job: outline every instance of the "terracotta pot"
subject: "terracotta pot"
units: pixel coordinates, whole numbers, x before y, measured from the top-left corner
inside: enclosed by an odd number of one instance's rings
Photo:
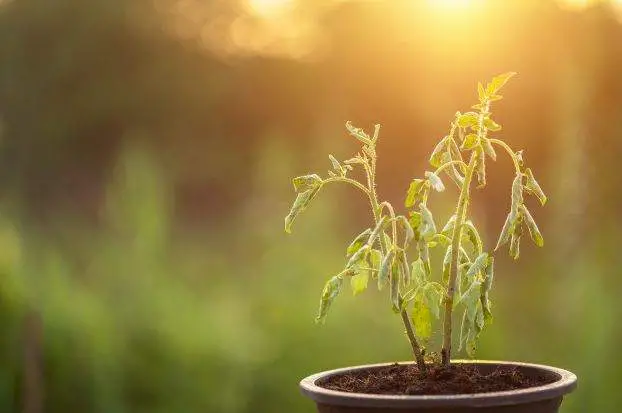
[[[490,372],[499,367],[517,367],[525,376],[549,376],[554,382],[541,386],[517,390],[475,394],[437,395],[426,396],[392,395],[378,395],[342,392],[325,389],[316,385],[318,381],[329,376],[364,369],[372,369],[386,366],[394,363],[357,366],[323,372],[309,376],[300,382],[301,392],[316,402],[319,413],[478,413],[482,412],[509,413],[557,413],[564,395],[576,389],[577,377],[571,372],[548,366],[515,362],[489,361],[452,361],[456,363],[468,363],[474,365],[484,374]]]

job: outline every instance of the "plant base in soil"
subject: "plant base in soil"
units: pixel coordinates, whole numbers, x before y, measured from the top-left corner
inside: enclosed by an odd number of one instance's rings
[[[345,374],[331,376],[317,383],[321,387],[331,390],[354,393],[393,395],[435,395],[470,394],[514,390],[544,385],[556,381],[549,376],[526,376],[514,367],[500,367],[487,374],[482,373],[473,365],[453,364],[448,366],[438,365],[429,365],[427,372],[423,372],[413,364],[396,364],[374,369],[356,371]]]

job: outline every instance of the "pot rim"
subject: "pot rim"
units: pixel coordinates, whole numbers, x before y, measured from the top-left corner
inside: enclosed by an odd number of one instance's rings
[[[575,389],[577,384],[577,376],[571,372],[559,368],[543,365],[519,362],[476,360],[452,360],[452,363],[479,364],[486,365],[512,366],[539,370],[558,375],[559,379],[553,383],[529,388],[505,391],[471,394],[441,395],[382,395],[342,392],[323,388],[315,384],[320,379],[346,372],[393,365],[394,363],[380,363],[347,367],[316,373],[301,380],[300,385],[302,393],[316,402],[322,404],[358,407],[374,407],[389,408],[420,407],[484,407],[523,404],[561,397]],[[398,362],[398,364],[413,364],[413,361]]]

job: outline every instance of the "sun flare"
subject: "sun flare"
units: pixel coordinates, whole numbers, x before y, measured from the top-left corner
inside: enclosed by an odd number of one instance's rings
[[[284,14],[294,6],[295,0],[247,0],[247,3],[252,13],[258,16],[258,17],[269,18],[277,17]]]

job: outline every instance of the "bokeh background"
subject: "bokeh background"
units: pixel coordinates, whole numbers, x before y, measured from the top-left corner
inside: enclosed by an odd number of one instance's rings
[[[400,206],[410,179],[423,173],[429,152],[446,131],[454,113],[474,104],[476,84],[505,71],[519,71],[494,109],[505,140],[524,153],[551,201],[543,209],[531,204],[547,241],[543,250],[525,245],[519,262],[499,259],[493,295],[495,322],[482,336],[479,358],[540,362],[571,369],[580,376],[580,388],[564,403],[563,412],[617,412],[622,402],[621,317],[622,173],[622,1],[562,0],[384,0],[3,0],[0,7],[0,411],[126,413],[153,412],[313,412],[313,405],[298,393],[298,379],[316,371],[355,364],[409,359],[409,347],[385,297],[371,290],[355,299],[346,289],[323,327],[312,323],[324,281],[343,267],[343,248],[370,218],[365,203],[350,189],[331,187],[298,219],[292,236],[283,234],[283,219],[294,197],[291,176],[329,169],[328,152],[342,159],[355,153],[358,144],[343,132],[346,119],[368,129],[381,122],[379,195]],[[488,244],[494,242],[508,208],[512,166],[506,158],[489,165],[489,187],[476,193],[474,213]],[[450,206],[443,197],[437,199],[439,221],[447,218]]]

